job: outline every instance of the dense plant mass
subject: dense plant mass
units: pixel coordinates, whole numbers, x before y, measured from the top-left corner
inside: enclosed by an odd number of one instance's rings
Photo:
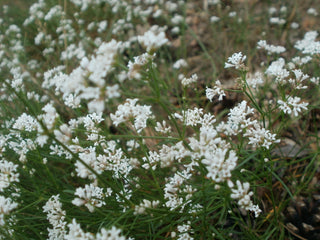
[[[0,239],[105,239],[318,239],[320,235],[317,209],[319,189],[318,157],[319,149],[319,65],[320,43],[317,30],[318,13],[310,1],[277,1],[230,1],[208,0],[201,1],[125,0],[39,0],[32,3],[26,13],[26,1],[14,1],[2,6],[0,23],[0,73],[1,92],[0,125]],[[303,203],[313,209],[305,221],[298,208]]]

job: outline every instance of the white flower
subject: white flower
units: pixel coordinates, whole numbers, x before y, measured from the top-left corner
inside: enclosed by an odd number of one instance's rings
[[[160,161],[160,155],[156,152],[149,151],[149,155],[148,157],[144,157],[141,159],[145,162],[142,166],[143,168],[148,169],[150,168],[150,165],[154,171],[155,170],[157,165]]]
[[[277,9],[275,7],[271,7],[268,9],[268,13],[271,15],[277,12]]]
[[[231,178],[231,171],[236,167],[236,163],[238,159],[234,151],[229,151],[229,153],[228,149],[224,149],[218,148],[217,150],[213,151],[208,151],[205,153],[205,157],[202,161],[202,163],[206,166],[208,173],[207,172],[207,177],[212,179],[215,182],[222,182],[230,178]],[[228,157],[226,157],[227,153],[228,152]]]
[[[216,87],[215,85],[213,89],[211,88],[206,87],[206,96],[210,101],[211,102],[213,98],[217,95],[219,96],[218,100],[220,101],[222,100],[224,96],[226,96],[224,91],[225,90],[221,89],[221,84],[219,80],[216,81]]]
[[[190,233],[193,233],[191,226],[191,222],[189,221],[188,220],[187,224],[178,225],[177,228],[177,229],[180,234],[178,236],[178,240],[192,240],[195,238],[191,237]]]
[[[215,16],[211,16],[210,18],[210,22],[213,23],[217,22],[221,19],[219,17]]]
[[[240,131],[243,129],[247,128],[247,127],[255,122],[256,121],[249,118],[248,117],[249,115],[254,113],[254,109],[247,106],[247,102],[244,100],[229,111],[227,123],[220,123],[217,128],[220,131],[225,132],[225,134],[231,135],[235,135]]]
[[[168,43],[168,39],[166,37],[165,33],[163,29],[156,25],[153,25],[149,31],[145,32],[143,36],[138,36],[138,42],[146,48],[148,52],[151,52],[155,50]]]
[[[15,164],[11,162],[9,162],[5,160],[1,160],[0,163],[0,190],[1,192],[6,188],[10,186],[10,183],[15,182],[19,182],[19,173],[17,173],[17,171],[18,165]]]
[[[106,204],[103,200],[104,196],[103,189],[99,187],[97,187],[92,184],[88,185],[84,185],[86,186],[84,188],[80,187],[76,189],[75,195],[76,195],[80,198],[75,198],[72,202],[74,205],[79,206],[85,205],[89,210],[91,212],[93,212],[95,207],[101,207]]]
[[[176,172],[172,178],[167,179],[167,183],[165,184],[164,193],[164,198],[168,201],[164,204],[172,210],[180,207],[180,211],[182,212],[185,206],[188,202],[188,200],[186,200],[182,197],[179,196],[179,192],[181,191],[181,185],[186,181],[192,177],[191,170],[191,168],[178,172]]]
[[[112,86],[107,86],[106,89],[106,97],[109,99],[120,97],[121,95],[119,91],[119,86],[120,85],[116,84]]]
[[[246,60],[246,56],[244,54],[243,56],[241,52],[237,53],[235,53],[230,57],[228,58],[228,62],[225,63],[225,68],[228,68],[233,67],[237,69],[239,69],[241,70],[245,68],[244,61]]]
[[[128,63],[128,72],[127,77],[128,75],[129,80],[134,79],[139,79],[141,78],[141,74],[140,71],[141,71],[143,66],[147,64],[148,62],[153,60],[155,57],[156,56],[154,52],[154,54],[144,53],[144,54],[134,57],[134,62],[130,61]]]
[[[292,22],[290,26],[292,29],[298,29],[300,25],[296,22]]]
[[[108,230],[107,230],[104,228],[101,229],[101,232],[96,235],[96,240],[123,240],[127,239],[123,236],[121,236],[121,230],[117,228],[114,226],[112,226],[112,228]]]
[[[193,83],[198,81],[198,77],[197,74],[194,74],[189,78],[184,77],[181,81],[181,84],[185,87],[191,84],[192,83]]]
[[[299,65],[300,66],[309,62],[313,59],[312,58],[311,56],[306,56],[304,57],[296,57],[292,58],[292,62],[295,64]]]
[[[314,8],[310,8],[307,10],[307,14],[315,16],[319,15],[318,14],[317,10]]]
[[[95,238],[93,234],[91,233],[85,233],[82,229],[80,225],[80,224],[77,223],[75,219],[74,220],[73,218],[72,223],[68,224],[69,230],[69,231],[64,237],[65,240],[94,240]]]
[[[278,100],[279,108],[285,113],[289,114],[293,113],[297,118],[299,111],[300,113],[303,109],[306,110],[307,110],[308,103],[306,102],[301,102],[301,98],[297,97],[286,96],[286,101]]]
[[[177,60],[173,65],[174,70],[175,69],[179,69],[183,67],[187,67],[188,66],[187,62],[183,59],[181,59]]]
[[[87,147],[84,152],[79,153],[79,158],[84,162],[91,167],[99,174],[101,173],[101,169],[98,165],[95,149],[95,147]],[[82,178],[96,179],[96,175],[93,173],[84,165],[79,161],[77,160],[75,164],[77,175],[78,176]]]
[[[273,17],[269,19],[270,23],[273,24],[282,25],[286,23],[286,20],[278,17]]]
[[[0,196],[0,226],[4,226],[5,224],[5,216],[10,215],[10,212],[18,206],[19,205],[10,198],[5,198],[4,196]]]
[[[279,54],[284,52],[287,50],[282,46],[278,46],[266,44],[268,43],[264,40],[260,40],[257,44],[257,48],[260,49],[265,49],[268,53],[269,55],[273,53]]]
[[[111,119],[116,126],[123,122],[134,120],[134,126],[138,133],[142,131],[147,125],[147,119],[153,117],[151,110],[151,106],[143,105],[144,106],[138,105],[136,105],[138,99],[127,99],[125,103],[121,105],[119,105],[117,110],[114,114],[110,114]]]
[[[23,113],[22,115],[18,117],[18,118],[13,125],[13,128],[16,129],[20,130],[29,131],[27,132],[35,131],[40,128],[40,126],[36,120],[36,119],[31,116],[26,114],[27,113]]]
[[[89,114],[86,116],[81,118],[81,122],[85,125],[84,126],[88,132],[96,130],[96,125],[103,121],[102,115],[101,111],[100,113],[93,113]]]
[[[94,99],[90,101],[89,100],[87,107],[88,105],[88,112],[91,113],[101,113],[103,112],[105,108],[105,104],[104,100]]]
[[[268,76],[272,76],[276,77],[276,82],[283,84],[286,83],[286,79],[289,75],[290,74],[288,70],[286,69],[285,68],[285,61],[283,58],[279,58],[278,60],[272,62],[265,72]]]
[[[295,69],[291,71],[295,74],[295,79],[289,79],[288,82],[292,84],[293,84],[294,88],[299,89],[305,89],[308,87],[303,85],[303,82],[309,78],[309,75],[305,74],[299,69]]]
[[[166,126],[166,121],[164,120],[163,119],[162,124],[159,122],[156,123],[155,131],[156,130],[158,132],[164,133],[165,134],[170,132],[171,130],[171,126],[166,127],[168,126]]]
[[[306,33],[303,40],[297,41],[294,47],[301,51],[302,51],[303,54],[308,54],[312,55],[319,54],[320,52],[320,43],[319,41],[315,41],[318,35],[319,34],[315,31],[310,31]]]
[[[50,240],[61,239],[63,239],[66,233],[66,226],[65,217],[66,213],[65,210],[62,210],[62,205],[59,198],[59,194],[57,195],[53,195],[46,203],[43,207],[43,212],[47,213],[47,218],[49,222],[52,226],[53,227],[52,229],[48,228],[49,235],[48,233],[48,235]]]
[[[182,111],[182,115],[175,113],[174,116],[180,120],[183,121],[186,126],[196,126],[196,125],[201,123],[203,113],[203,109],[201,108],[196,108],[192,109],[187,109],[187,111]]]
[[[138,205],[135,206],[134,215],[143,214],[144,214],[146,213],[146,209],[149,208],[156,208],[159,204],[160,203],[159,200],[156,200],[152,201],[152,202],[146,199],[143,199],[143,202],[142,202]]]
[[[161,168],[168,167],[172,164],[173,161],[179,161],[184,157],[188,155],[189,153],[185,147],[184,147],[182,142],[179,142],[172,146],[162,145],[162,147],[159,151],[160,159],[160,164]]]
[[[261,211],[257,205],[253,205],[253,204],[250,198],[253,194],[253,192],[248,190],[250,190],[250,184],[247,182],[246,182],[242,184],[238,179],[236,182],[237,186],[237,190],[236,188],[232,188],[231,191],[232,191],[231,198],[239,200],[238,201],[238,205],[246,210],[254,211],[255,213],[255,215],[257,218]]]
[[[58,140],[63,143],[68,143],[71,138],[71,130],[67,124],[62,124],[59,128],[59,130],[55,129],[54,132],[54,134],[57,139]]]
[[[80,106],[80,98],[74,95],[74,94],[70,94],[63,97],[64,98],[64,102],[66,105],[67,106],[73,108],[73,109],[81,107]]]
[[[262,85],[264,83],[263,76],[261,72],[257,72],[253,74],[249,73],[247,75],[246,80],[248,85],[253,88],[257,88],[258,85]]]
[[[281,140],[278,140],[274,137],[276,137],[276,134],[272,134],[269,130],[265,130],[267,129],[261,127],[259,124],[255,123],[252,127],[248,128],[245,133],[244,136],[249,136],[249,144],[251,144],[255,147],[257,146],[261,146],[266,148],[269,149],[269,146],[273,143],[277,143]]]
[[[104,21],[102,21],[98,23],[98,30],[96,30],[100,33],[106,30],[108,23],[105,19]]]
[[[48,103],[41,109],[46,113],[39,116],[39,118],[43,120],[43,121],[46,125],[49,130],[51,130],[53,127],[56,119],[59,115],[57,113],[55,107],[51,104],[53,103]]]
[[[184,17],[180,15],[176,14],[171,18],[171,20],[172,24],[177,25],[184,21]]]

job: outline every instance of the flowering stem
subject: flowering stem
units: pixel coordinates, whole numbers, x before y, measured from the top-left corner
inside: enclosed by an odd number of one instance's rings
[[[179,128],[177,123],[174,117],[171,113],[170,111],[164,103],[159,99],[158,103],[159,103],[162,108],[166,111],[169,117],[172,121],[175,126],[175,128],[177,129],[181,142],[182,140],[184,144],[189,150],[193,150],[191,148],[184,138],[184,135]]]
[[[263,121],[263,125],[264,129],[266,127],[265,120],[265,113],[254,98],[250,87],[247,82],[246,77],[246,71],[242,71],[241,73],[242,81],[243,81],[245,85],[244,84],[243,90],[245,94],[250,100],[253,104],[256,109],[261,115]],[[248,88],[248,92],[247,90]]]

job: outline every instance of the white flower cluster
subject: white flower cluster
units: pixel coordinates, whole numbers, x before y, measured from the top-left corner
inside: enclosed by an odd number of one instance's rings
[[[247,57],[240,52],[239,53],[235,53],[230,57],[228,58],[228,62],[225,63],[225,68],[229,68],[234,67],[235,69],[244,70],[245,68],[244,60],[245,62],[246,58]]]
[[[87,139],[93,141],[97,141],[100,139],[98,138],[103,138],[103,137],[99,135],[100,128],[96,126],[105,119],[102,118],[102,114],[100,111],[97,115],[97,113],[92,113],[85,116],[79,118],[77,124],[83,124],[86,130],[87,134]]]
[[[74,239],[81,240],[123,240],[127,239],[123,236],[121,236],[121,230],[117,228],[114,226],[110,229],[106,230],[105,228],[102,228],[100,232],[96,234],[96,237],[94,234],[89,232],[85,232],[77,222],[74,218],[70,224],[68,224],[69,230],[69,232],[64,236],[64,240],[76,240]]]
[[[270,145],[278,142],[275,134],[273,134],[268,130],[262,127],[258,122],[258,121],[249,117],[251,115],[254,113],[254,109],[247,106],[247,101],[242,101],[242,102],[229,111],[227,123],[223,122],[219,124],[217,128],[219,132],[223,132],[224,134],[231,135],[236,135],[244,130],[244,136],[249,138],[249,144],[252,144],[254,148],[257,147],[264,147],[269,149]]]
[[[188,201],[191,196],[187,195],[186,197],[182,197],[180,194],[185,192],[181,187],[186,181],[192,177],[191,170],[191,168],[178,172],[176,172],[173,177],[172,177],[168,179],[164,189],[164,197],[166,200],[166,204],[165,202],[166,207],[170,208],[170,210],[174,210],[179,208],[180,212],[182,212],[189,201]]]
[[[19,134],[14,134],[15,139],[11,141],[8,141],[7,144],[8,148],[12,149],[13,151],[19,155],[19,161],[23,162],[22,163],[26,162],[27,158],[26,157],[27,153],[31,150],[34,150],[36,147],[36,145],[33,140],[28,138],[24,138],[18,133]]]
[[[4,226],[6,223],[5,218],[6,216],[10,216],[11,211],[18,207],[18,203],[14,202],[11,198],[7,198],[3,196],[0,196],[0,226]]]
[[[298,57],[295,57],[291,59],[293,64],[295,64],[299,66],[301,66],[311,61],[312,59],[312,57],[310,56],[301,57],[297,56]]]
[[[96,148],[94,147],[87,147],[89,148],[81,149],[81,154],[80,152],[79,154],[79,158],[86,164],[92,168],[99,174],[101,173],[100,169],[98,165],[96,153]],[[80,161],[78,159],[75,164],[77,175],[78,176],[82,178],[96,179],[97,176]],[[78,150],[79,152],[80,150],[80,149]]]
[[[119,178],[123,177],[126,178],[130,173],[133,168],[132,164],[131,163],[131,159],[126,157],[126,156],[121,148],[116,148],[116,144],[117,145],[115,141],[109,141],[105,144],[103,144],[103,148],[104,154],[100,154],[98,155],[96,163],[94,163],[94,168],[99,173],[106,170],[112,171],[115,178]]]
[[[179,69],[185,67],[189,66],[187,65],[189,64],[185,61],[187,60],[181,59],[177,60],[173,65],[174,70],[175,69]]]
[[[146,65],[149,61],[152,61],[155,57],[156,56],[154,52],[154,54],[145,53],[141,55],[134,57],[134,62],[130,61],[128,63],[128,73],[127,75],[130,80],[135,79],[141,79],[142,75],[141,74],[142,67]]]
[[[228,153],[228,149],[224,149],[218,148],[214,151],[214,150],[210,151],[210,150],[206,151],[204,158],[201,162],[205,165],[208,172],[207,177],[211,179],[215,182],[219,183],[231,178],[231,171],[235,169],[237,162],[238,159],[235,152],[231,150]]]
[[[252,124],[252,120],[248,117],[254,113],[254,109],[248,106],[246,101],[244,100],[229,111],[227,123],[222,122],[218,125],[217,129],[221,132],[223,132],[229,135],[234,135],[238,134],[238,132]]]
[[[123,236],[121,236],[121,230],[117,228],[114,226],[112,226],[112,228],[107,230],[104,228],[102,228],[100,232],[96,234],[96,240],[123,240],[127,239]]]
[[[269,21],[271,24],[280,25],[284,25],[286,22],[286,20],[282,18],[277,17],[273,17],[269,19]]]
[[[307,10],[307,14],[315,16],[319,15],[318,14],[317,10],[314,8],[310,8]]]
[[[1,193],[4,189],[9,187],[12,182],[19,182],[19,173],[17,173],[17,171],[18,165],[14,164],[13,162],[9,162],[5,160],[0,160],[0,191]]]
[[[231,188],[232,191],[231,198],[239,200],[238,201],[238,205],[246,210],[249,210],[254,212],[255,213],[255,217],[258,217],[261,212],[262,212],[260,208],[256,205],[253,205],[251,199],[250,199],[254,192],[250,191],[250,184],[247,182],[246,182],[242,184],[238,179],[236,182],[237,188]],[[234,184],[230,182],[229,181],[229,185],[233,186]]]
[[[16,119],[14,125],[13,123],[13,128],[15,129],[27,131],[29,132],[38,130],[39,128],[40,130],[40,126],[39,124],[36,120],[36,119],[31,116],[26,114],[27,113],[24,113]]]
[[[306,102],[302,102],[300,97],[298,97],[286,96],[285,101],[281,100],[278,100],[279,108],[285,113],[290,114],[294,113],[293,114],[296,118],[302,110],[307,110],[308,103]]]
[[[276,139],[276,134],[273,134],[268,130],[260,126],[261,125],[255,122],[250,128],[248,128],[244,134],[244,136],[249,137],[249,141],[248,143],[253,145],[254,148],[259,147],[261,146],[267,148],[265,149],[269,149],[270,145],[274,143],[278,143],[281,141],[278,139]]]
[[[260,49],[265,49],[269,55],[274,54],[272,53],[279,54],[284,52],[287,50],[282,46],[277,46],[269,44],[264,40],[260,40],[257,44],[257,48]]]
[[[47,103],[42,109],[44,112],[44,114],[39,115],[39,119],[43,121],[43,122],[50,131],[54,126],[55,122],[59,115],[58,115],[56,110],[52,103]]]
[[[104,200],[105,195],[103,192],[103,188],[97,187],[92,184],[88,185],[86,184],[84,188],[80,187],[76,189],[75,194],[79,197],[72,200],[73,205],[80,206],[85,205],[91,213],[94,211],[95,207],[101,207],[106,204]]]
[[[206,96],[210,101],[211,102],[213,98],[217,95],[219,96],[218,99],[220,101],[222,100],[224,96],[226,96],[224,91],[225,90],[221,89],[221,83],[218,79],[216,82],[216,84],[213,89],[211,88],[206,87]]]
[[[210,18],[210,22],[213,23],[215,23],[219,21],[221,19],[219,17],[215,16],[211,16]]]
[[[156,169],[157,165],[160,161],[160,155],[156,152],[149,151],[149,156],[143,157],[142,159],[145,163],[140,166],[144,168],[145,169],[149,169],[150,167],[154,170]]]
[[[72,223],[68,224],[69,230],[69,231],[64,237],[65,240],[83,239],[84,240],[94,240],[94,235],[91,233],[85,233],[82,229],[80,225],[80,224],[77,223],[75,219],[74,220],[73,218]]]
[[[185,78],[187,77],[182,78],[181,83],[183,87],[189,86],[189,85],[198,81],[198,77],[197,74],[193,74],[190,78]]]
[[[153,52],[162,46],[168,43],[168,39],[167,39],[164,31],[165,29],[160,27],[156,25],[154,25],[146,32],[142,36],[138,36],[138,41],[142,46],[146,48],[147,52]]]
[[[156,123],[155,130],[158,132],[165,134],[167,134],[171,132],[171,126],[169,126],[165,125],[167,124],[165,120],[163,120],[162,123],[158,122]]]
[[[177,226],[177,230],[179,233],[177,240],[192,240],[194,239],[190,234],[194,233],[193,232],[191,226],[191,222],[189,221],[185,224],[179,225]]]
[[[62,209],[62,205],[60,201],[60,197],[59,194],[57,195],[53,195],[46,203],[43,207],[43,212],[47,213],[47,218],[49,222],[52,226],[52,229],[48,227],[48,232],[49,232],[48,236],[50,240],[61,239],[63,239],[66,233],[66,228],[67,222],[65,221],[66,211]]]
[[[309,75],[305,74],[299,69],[295,69],[291,71],[294,73],[295,77],[295,79],[289,79],[288,82],[292,84],[295,89],[307,89],[307,86],[303,85],[303,84],[309,77]]]
[[[99,46],[94,55],[89,58],[86,57],[82,58],[80,65],[69,74],[62,73],[63,67],[58,67],[47,71],[44,75],[44,80],[42,84],[43,88],[49,89],[55,86],[55,94],[58,95],[62,94],[62,97],[66,105],[74,108],[78,107],[81,100],[89,100],[88,107],[90,112],[103,112],[105,106],[104,105],[105,99],[104,92],[100,90],[106,87],[105,77],[114,70],[113,65],[117,54],[123,43],[112,40],[106,43],[104,42],[100,43]]]
[[[247,74],[246,79],[247,83],[251,88],[256,89],[258,86],[263,85],[264,81],[263,76],[261,72],[255,72],[254,74],[248,73]]]
[[[153,118],[153,115],[151,111],[151,106],[143,105],[144,106],[138,105],[136,105],[136,104],[138,100],[137,98],[133,99],[127,99],[125,103],[121,105],[119,105],[115,114],[110,114],[111,120],[112,120],[114,125],[117,126],[121,123],[126,122],[133,120],[134,122],[133,126],[138,133],[142,131],[147,125],[147,119],[149,118]]]
[[[170,146],[163,144],[160,150],[159,151],[159,155],[160,167],[162,168],[171,166],[174,161],[180,161],[186,156],[188,156],[189,152],[183,145],[182,142],[179,142],[172,146]]]
[[[181,115],[177,113],[174,114],[175,117],[183,122],[187,126],[196,126],[196,125],[201,123],[203,113],[203,109],[201,108],[195,108],[193,109],[187,109],[187,111],[182,111],[182,115]]]
[[[156,208],[159,205],[160,201],[158,200],[151,201],[146,199],[143,199],[143,202],[138,205],[135,206],[134,215],[145,214],[146,214],[146,209]]]
[[[316,55],[320,53],[320,42],[315,40],[317,39],[318,33],[315,31],[310,31],[308,32],[307,32],[302,40],[296,42],[295,47],[296,48],[301,51],[302,51],[303,54]]]
[[[282,84],[286,83],[286,79],[290,74],[290,73],[285,67],[285,61],[283,58],[279,58],[278,60],[272,62],[265,72],[268,76],[275,77],[276,82]]]

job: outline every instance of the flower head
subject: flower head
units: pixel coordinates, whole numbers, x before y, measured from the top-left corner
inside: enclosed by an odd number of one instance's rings
[[[246,60],[246,56],[239,52],[240,53],[235,53],[230,57],[228,58],[228,62],[225,63],[225,68],[235,67],[233,68],[241,70],[245,69],[244,61]]]

